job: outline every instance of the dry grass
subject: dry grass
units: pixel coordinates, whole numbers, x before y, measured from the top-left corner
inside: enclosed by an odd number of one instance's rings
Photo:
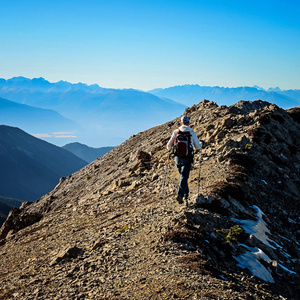
[[[245,199],[245,194],[240,183],[223,181],[220,181],[210,186],[211,190],[211,196],[212,196],[216,199],[225,198],[223,199],[228,199],[228,195],[229,196],[243,203]]]
[[[167,232],[164,236],[164,242],[172,240],[173,242],[180,243],[190,242],[196,245],[197,245],[203,240],[203,236],[199,231],[187,229],[181,229],[177,230],[172,230]]]
[[[208,262],[203,254],[197,253],[192,253],[180,258],[177,261],[180,263],[182,263],[184,268],[188,269],[203,275],[220,276],[221,272],[211,265]]]

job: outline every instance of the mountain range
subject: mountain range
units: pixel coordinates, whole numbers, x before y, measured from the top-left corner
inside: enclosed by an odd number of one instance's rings
[[[52,83],[42,78],[29,79],[24,77],[15,77],[11,79],[0,79],[0,96],[2,100],[2,109],[6,105],[5,114],[0,115],[0,122],[7,125],[16,126],[47,141],[60,146],[74,142],[78,142],[97,148],[112,145],[118,145],[132,135],[151,127],[161,124],[183,113],[184,109],[204,99],[214,101],[219,105],[230,105],[240,100],[265,100],[284,108],[300,106],[300,90],[282,90],[278,88],[272,88],[265,90],[257,86],[230,88],[226,87],[191,85],[176,86],[163,89],[155,89],[147,92],[130,89],[111,89],[103,88],[96,84],[89,85],[82,83],[73,84],[65,81]],[[8,100],[16,102],[27,106],[12,107]],[[19,111],[24,111],[24,116],[20,115]],[[9,99],[3,104],[4,99]]]
[[[183,85],[163,89],[159,88],[148,92],[160,97],[166,97],[188,106],[195,104],[204,99],[214,101],[219,105],[231,105],[241,100],[247,100],[251,101],[261,99],[277,105],[283,108],[288,108],[295,107],[300,105],[300,90],[282,90],[278,88],[265,90],[257,86],[253,87],[240,87],[234,88],[214,86],[214,87],[209,86],[189,85]]]
[[[16,198],[25,201],[34,201],[48,192],[58,184],[60,178],[67,176],[85,166],[88,163],[66,150],[34,137],[30,135],[18,128],[2,125],[0,125],[0,160],[1,164],[0,173],[0,195],[4,197]]]
[[[37,136],[44,136],[45,140],[60,146],[70,142],[80,142],[93,147],[100,147],[119,144],[132,135],[173,118],[184,110],[185,106],[168,99],[163,99],[149,93],[131,89],[125,90],[107,89],[101,88],[97,85],[75,84],[61,81],[57,83],[51,83],[42,78],[32,79],[32,80],[22,77],[18,77],[7,80],[0,78],[0,97],[23,104],[41,108],[54,110],[75,123],[73,129],[61,122],[54,125],[61,127],[59,132],[71,132],[68,138],[61,137],[57,139],[50,137],[47,138],[47,134],[54,132],[54,128],[49,132],[45,132],[43,128],[40,130],[37,123],[36,128],[31,134],[40,134]],[[33,123],[29,119],[28,123]]]

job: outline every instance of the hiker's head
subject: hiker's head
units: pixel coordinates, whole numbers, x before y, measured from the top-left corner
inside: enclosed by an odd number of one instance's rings
[[[181,119],[181,124],[184,125],[189,125],[189,118],[186,116],[182,116]]]

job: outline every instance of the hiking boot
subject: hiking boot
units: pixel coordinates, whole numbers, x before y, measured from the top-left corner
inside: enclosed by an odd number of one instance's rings
[[[182,204],[183,202],[183,196],[178,194],[177,196],[177,200],[179,204]]]
[[[186,206],[187,208],[188,206],[188,202],[189,198],[187,194],[185,194],[184,197],[185,202]]]
[[[187,208],[189,205],[188,198],[185,198],[185,203]]]

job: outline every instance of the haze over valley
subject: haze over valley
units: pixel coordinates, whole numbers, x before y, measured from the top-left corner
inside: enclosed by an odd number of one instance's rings
[[[260,99],[272,102],[283,108],[288,108],[300,105],[300,90],[282,90],[278,89],[264,90],[258,87],[241,87],[237,88],[207,87],[196,85],[177,86],[164,89],[159,88],[148,92],[131,89],[111,89],[103,88],[96,84],[89,85],[82,83],[74,84],[64,81],[52,83],[42,78],[29,79],[22,77],[15,77],[7,80],[0,78],[0,120],[1,124],[18,127],[27,132],[56,145],[61,146],[69,143],[78,142],[96,148],[118,145],[134,134],[165,122],[182,114],[185,108],[206,99],[214,101],[219,105],[230,105],[241,100],[255,100]]]
[[[105,89],[95,85],[89,86],[85,84],[73,84],[66,82],[51,83],[42,78],[32,80],[20,77],[9,80],[0,80],[0,97],[31,106],[55,111],[74,123],[71,131],[69,124],[64,124],[65,120],[57,121],[53,119],[53,129],[45,131],[45,127],[39,127],[39,123],[34,123],[35,119],[28,119],[28,124],[23,124],[23,129],[33,134],[57,145],[61,146],[70,142],[80,142],[94,147],[113,146],[119,144],[132,135],[151,127],[164,122],[181,114],[185,107],[184,105],[168,99],[163,99],[149,93],[130,89],[126,90]],[[58,132],[66,133],[55,139],[55,132],[58,126],[61,128]],[[13,119],[10,125],[15,125]],[[47,124],[52,126],[52,121]]]

